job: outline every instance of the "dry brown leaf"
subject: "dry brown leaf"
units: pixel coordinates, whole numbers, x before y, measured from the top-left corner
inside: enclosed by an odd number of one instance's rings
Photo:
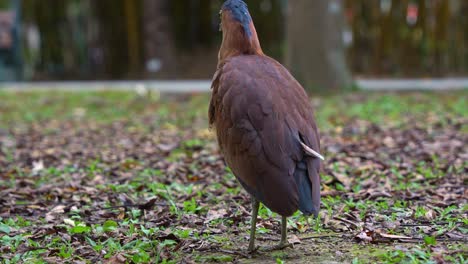
[[[369,231],[365,232],[367,231],[364,231],[360,232],[357,236],[356,234],[356,238],[357,238],[362,241],[367,242],[373,242],[373,240],[372,233],[374,233]]]
[[[127,260],[125,256],[119,253],[120,254],[115,255],[108,259],[106,263],[109,264],[122,264],[126,263]]]
[[[425,214],[425,218],[430,221],[434,220],[437,216],[436,212],[432,209],[429,209]]]
[[[295,235],[291,235],[288,240],[289,243],[292,244],[300,244],[302,243],[300,239]]]
[[[205,221],[204,222],[205,224],[217,219],[223,218],[227,213],[226,209],[220,209],[218,210],[209,210]]]
[[[399,235],[396,235],[388,234],[381,232],[377,232],[378,235],[384,238],[395,239],[414,239],[411,237]]]

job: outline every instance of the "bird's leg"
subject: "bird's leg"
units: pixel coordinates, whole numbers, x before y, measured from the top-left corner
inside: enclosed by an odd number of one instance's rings
[[[265,251],[269,251],[278,250],[284,249],[288,247],[292,247],[292,244],[288,243],[287,238],[287,217],[283,216],[282,216],[281,235],[281,239],[279,244],[275,246],[271,247],[265,249]]]
[[[255,244],[255,243],[256,223],[258,214],[259,206],[259,201],[255,199],[252,195],[252,214],[250,236],[248,252],[252,253],[252,252],[256,251]]]
[[[283,249],[288,247],[292,247],[292,244],[288,243],[287,238],[287,217],[283,216],[282,217],[282,221],[281,234],[281,238],[280,242],[274,249],[278,250]]]

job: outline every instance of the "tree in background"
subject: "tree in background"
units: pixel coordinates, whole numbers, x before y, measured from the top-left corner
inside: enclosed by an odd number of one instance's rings
[[[385,0],[374,1],[362,0],[346,0],[346,16],[352,29],[353,42],[348,51],[349,60],[353,73],[360,75],[386,77],[417,77],[436,76],[467,75],[468,47],[467,43],[468,35],[468,17],[464,15],[468,8],[468,1],[456,0],[441,0],[437,1],[415,0],[403,0],[399,1]]]
[[[107,78],[113,78],[117,79],[126,78],[137,78],[142,68],[142,55],[141,51],[143,47],[141,39],[142,34],[141,31],[142,25],[141,21],[142,5],[141,1],[125,0],[101,0],[97,1],[92,1],[92,10],[97,21],[96,27],[98,28],[98,46],[94,48],[102,53],[103,61],[103,66]]]
[[[468,0],[440,0],[436,1],[414,0],[393,1],[389,0],[246,0],[255,21],[262,47],[267,54],[289,65],[290,69],[307,88],[317,88],[336,89],[349,86],[349,76],[343,55],[346,51],[349,67],[355,76],[393,77],[466,76],[468,63]],[[22,21],[20,30],[24,47],[22,54],[25,75],[28,80],[47,79],[105,79],[150,78],[208,78],[215,67],[218,47],[220,41],[218,12],[222,1],[217,0],[21,0]],[[346,17],[348,24],[346,50],[342,43],[343,21]],[[8,7],[13,0],[0,0],[0,7]],[[285,25],[285,17],[290,17]],[[345,1],[345,8],[340,4]]]
[[[263,1],[253,0],[248,2],[250,12],[253,17],[259,38],[262,44],[263,51],[270,56],[280,61],[284,60],[284,46],[285,42],[284,38],[285,34],[285,22],[284,15],[286,8],[285,0],[261,0]]]
[[[21,11],[22,15],[21,28],[23,49],[22,53],[25,65],[25,73],[27,78],[42,79],[49,79],[52,74],[55,79],[82,79],[88,67],[87,41],[88,17],[89,9],[88,0],[73,0],[51,1],[46,4],[40,0],[23,0],[21,3]]]
[[[154,77],[163,76],[166,78],[174,78],[176,73],[176,67],[175,50],[171,27],[170,23],[169,0],[143,0],[143,11],[144,51],[146,77]]]
[[[286,36],[287,43],[286,62],[295,77],[302,83],[306,90],[310,91],[325,90],[337,90],[349,88],[352,84],[351,76],[346,64],[344,43],[342,39],[344,19],[343,8],[343,4],[341,0],[295,0],[289,2]]]
[[[22,6],[24,17],[26,23],[34,23],[40,33],[40,42],[41,50],[37,64],[37,68],[41,71],[50,71],[62,75],[64,74],[66,65],[65,58],[66,47],[64,33],[68,31],[66,20],[66,5],[64,1],[51,1],[48,5],[44,5],[42,1],[32,0],[24,1]]]

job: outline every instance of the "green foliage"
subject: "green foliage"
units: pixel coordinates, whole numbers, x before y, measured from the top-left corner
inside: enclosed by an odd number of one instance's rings
[[[164,40],[158,51],[166,46],[175,47],[174,53],[182,54],[191,61],[200,60],[199,50],[203,51],[203,58],[209,57],[214,64],[216,51],[221,40],[221,35],[218,31],[219,19],[217,15],[222,1],[214,0],[205,0],[192,5],[185,0],[172,0],[166,2],[167,8],[155,8],[154,1],[131,1],[117,0],[87,1],[61,0],[44,6],[41,1],[22,1],[22,11],[26,24],[35,24],[41,34],[41,49],[37,55],[31,50],[25,50],[28,66],[40,74],[51,74],[65,78],[77,78],[84,74],[118,78],[133,77],[140,78],[144,76],[144,65],[151,57],[145,56],[145,43],[157,36],[155,45]],[[388,11],[378,1],[349,0],[345,1],[346,14],[353,13],[348,17],[349,29],[353,35],[352,45],[348,49],[348,62],[358,75],[401,76],[415,76],[426,77],[427,73],[439,75],[463,75],[467,70],[467,40],[464,33],[468,25],[468,21],[464,16],[467,5],[466,1],[458,1],[455,6],[449,0],[430,4],[426,1],[391,1]],[[286,2],[279,0],[265,0],[261,1],[248,1],[262,45],[266,53],[275,58],[281,59],[285,56],[286,16]],[[105,50],[104,64],[99,67],[89,67],[89,50],[88,43],[94,43]],[[418,7],[418,21],[414,24],[407,23],[406,18],[409,3]],[[144,26],[162,22],[157,18],[162,18],[164,26],[158,27],[158,34],[150,34]],[[99,38],[89,33],[87,24],[92,28],[101,28]],[[1,0],[0,9],[9,5],[10,0]],[[212,69],[207,68],[202,72],[203,76]],[[88,23],[74,23],[78,20]],[[163,52],[157,56],[168,55]]]
[[[107,220],[103,225],[103,229],[105,232],[109,232],[113,231],[117,229],[118,225],[115,221],[109,220]]]
[[[198,212],[201,208],[202,207],[198,206],[197,202],[193,197],[192,199],[188,201],[184,201],[183,206],[183,208],[184,212],[189,213],[194,213]]]
[[[279,258],[277,258],[276,261],[277,264],[284,264],[287,263],[283,260]]]
[[[425,236],[424,239],[425,244],[429,246],[433,246],[436,245],[436,238],[431,236]]]
[[[9,8],[11,3],[11,0],[0,0],[0,10],[4,10]]]
[[[14,190],[16,210],[36,210],[46,213],[40,217],[16,214],[0,220],[0,248],[2,257],[7,256],[5,263],[40,263],[45,253],[64,262],[83,261],[82,250],[109,261],[118,254],[128,262],[142,263],[179,263],[186,255],[187,250],[191,250],[190,259],[197,261],[238,261],[241,255],[196,251],[199,247],[207,245],[234,253],[242,250],[247,242],[246,237],[250,225],[248,196],[219,157],[212,134],[207,136],[206,110],[208,103],[207,95],[196,96],[187,102],[147,100],[138,102],[134,94],[125,92],[95,93],[0,93],[0,140],[16,142],[14,130],[21,130],[21,138],[24,142],[25,128],[40,127],[43,138],[75,132],[75,126],[96,127],[101,134],[107,126],[121,125],[125,137],[112,137],[112,141],[130,137],[153,144],[152,148],[167,148],[171,150],[140,157],[146,149],[139,145],[134,153],[116,162],[104,152],[58,164],[62,156],[51,154],[53,162],[45,162],[45,168],[37,173],[16,160],[15,148],[1,143],[0,152],[10,154],[6,164],[18,162],[9,168],[0,184],[3,192],[8,189]],[[330,164],[325,163],[327,173],[322,176],[324,195],[319,219],[303,217],[299,212],[288,218],[289,234],[297,236],[302,242],[297,248],[276,253],[259,253],[262,261],[286,263],[302,258],[322,259],[356,263],[432,263],[437,250],[444,249],[453,254],[442,257],[449,263],[466,263],[463,244],[444,241],[447,233],[467,234],[467,220],[462,215],[468,208],[464,203],[450,206],[426,203],[425,197],[417,197],[423,191],[434,190],[436,184],[452,175],[462,175],[465,163],[453,165],[446,169],[448,161],[442,156],[426,156],[424,162],[410,161],[411,166],[401,168],[402,159],[382,159],[389,164],[385,169],[364,168],[371,160],[353,157],[352,149],[348,156],[330,152]],[[316,113],[325,142],[335,142],[332,138],[366,144],[358,140],[372,137],[372,126],[409,131],[416,126],[421,130],[443,132],[468,116],[462,105],[467,96],[466,92],[442,94],[425,93],[411,94],[358,94],[320,98]],[[411,236],[418,243],[354,243],[354,236],[370,218],[375,229],[389,234]],[[269,238],[279,238],[280,217],[262,205],[259,210],[258,245],[270,243]],[[24,194],[26,198],[21,198],[16,190],[25,184],[41,193]],[[348,132],[346,125],[365,123],[359,132]],[[321,252],[321,256],[295,256],[309,251]],[[32,146],[43,151],[51,151],[36,140]],[[423,224],[423,228],[406,227],[400,223]],[[130,149],[111,149],[110,153],[127,153]],[[67,204],[63,211],[55,206]],[[149,201],[157,201],[151,206],[144,205]],[[50,221],[54,223],[54,229],[48,228]],[[172,140],[173,145],[165,145],[167,140]],[[325,152],[334,144],[327,144]],[[408,200],[403,195],[417,198]],[[46,214],[57,209],[57,214]],[[24,248],[32,249],[24,254]],[[31,205],[31,200],[40,202]],[[383,191],[391,193],[389,198]],[[335,177],[338,172],[343,178]]]
[[[3,233],[8,235],[10,233],[11,229],[8,225],[1,223],[0,224],[0,233]]]

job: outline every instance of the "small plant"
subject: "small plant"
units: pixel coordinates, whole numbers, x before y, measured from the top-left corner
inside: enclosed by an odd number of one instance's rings
[[[180,238],[183,239],[189,238],[192,232],[192,230],[188,229],[183,230],[179,229],[176,229],[174,232],[175,235]]]
[[[426,210],[427,209],[421,206],[417,206],[415,212],[415,217],[417,218],[421,218],[425,217],[428,211]]]
[[[425,245],[430,246],[432,246],[436,245],[436,238],[432,236],[425,236],[424,239]]]
[[[191,213],[195,213],[201,210],[201,208],[198,204],[194,198],[190,199],[192,200],[184,201],[183,206],[183,208],[184,212]]]
[[[279,264],[284,264],[287,263],[283,260],[279,258],[276,258],[276,263]]]

